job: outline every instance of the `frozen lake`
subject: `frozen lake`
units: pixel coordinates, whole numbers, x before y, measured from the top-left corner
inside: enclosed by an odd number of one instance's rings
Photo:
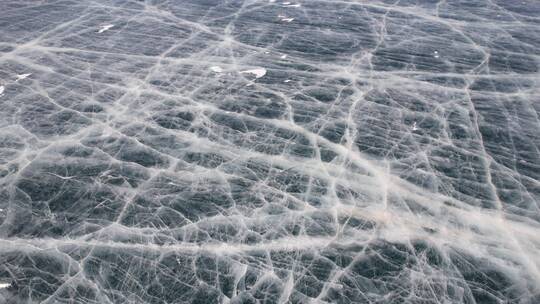
[[[540,304],[540,1],[531,0],[377,0],[278,1],[260,0],[92,0],[1,0],[0,5],[0,303],[285,303]]]

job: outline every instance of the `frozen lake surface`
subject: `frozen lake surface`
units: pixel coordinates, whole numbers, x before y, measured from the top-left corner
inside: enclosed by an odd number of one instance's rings
[[[540,304],[540,2],[535,0],[306,0],[300,1],[238,0],[1,0],[0,5],[0,303],[379,303],[441,304],[458,303]]]

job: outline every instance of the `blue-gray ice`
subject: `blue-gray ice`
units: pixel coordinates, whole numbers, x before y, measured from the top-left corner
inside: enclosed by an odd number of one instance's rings
[[[130,0],[0,0],[0,303],[155,304],[190,303],[280,303],[539,304],[540,298],[540,2],[536,0]]]

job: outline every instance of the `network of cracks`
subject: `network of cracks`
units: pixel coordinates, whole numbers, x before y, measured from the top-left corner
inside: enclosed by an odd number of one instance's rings
[[[532,0],[325,0],[280,1],[264,0],[83,0],[4,0],[0,2],[0,303],[407,303],[416,304],[479,303],[540,303],[540,2]]]

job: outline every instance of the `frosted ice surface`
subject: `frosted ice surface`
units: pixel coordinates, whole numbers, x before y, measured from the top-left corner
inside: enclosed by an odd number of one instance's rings
[[[1,0],[0,5],[0,282],[0,303],[409,303],[413,304],[482,303],[540,304],[540,79],[540,5],[538,1],[483,0],[323,1],[220,0],[144,1],[122,0]],[[27,74],[29,78],[19,82],[15,76]]]

